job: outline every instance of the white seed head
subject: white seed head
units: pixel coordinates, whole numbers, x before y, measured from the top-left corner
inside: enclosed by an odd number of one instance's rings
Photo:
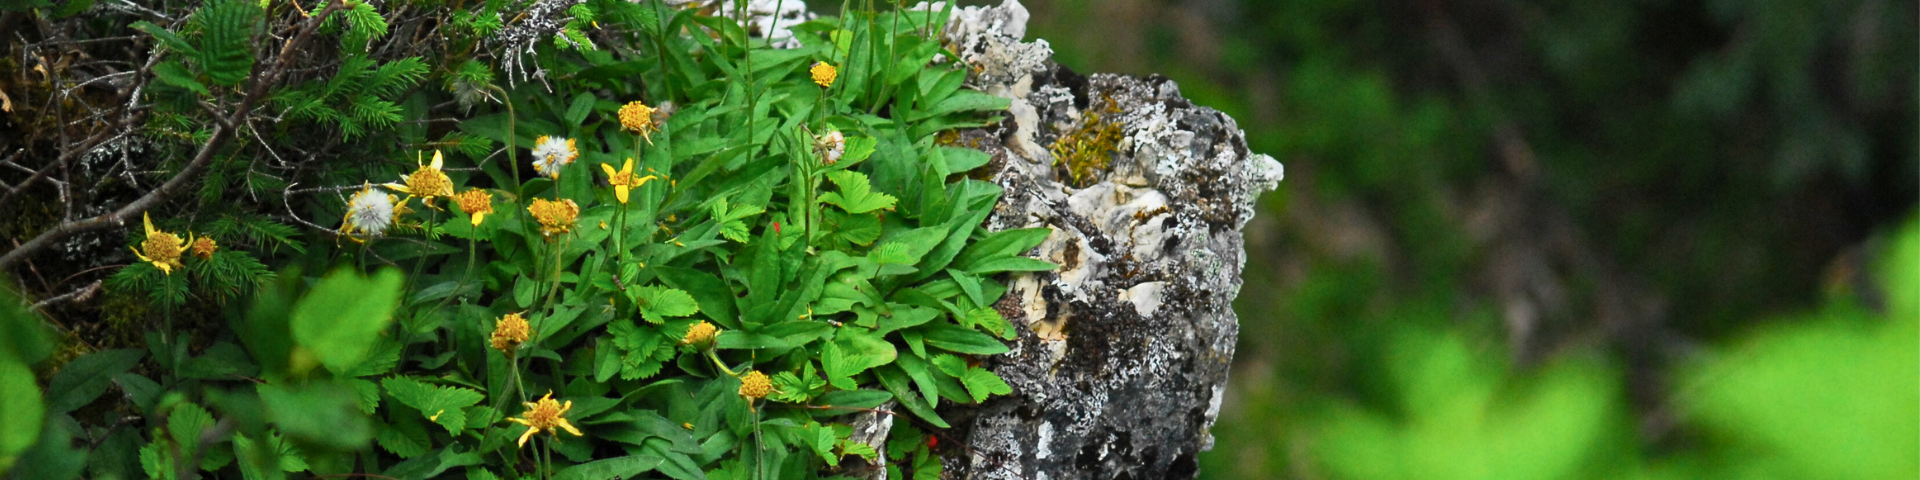
[[[372,236],[381,235],[391,225],[394,215],[394,205],[388,193],[376,188],[366,188],[354,195],[350,200],[347,221],[354,229],[363,231]]]

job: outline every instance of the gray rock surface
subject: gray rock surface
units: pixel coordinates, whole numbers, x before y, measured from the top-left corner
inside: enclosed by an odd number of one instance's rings
[[[1218,413],[1239,328],[1230,304],[1239,291],[1244,255],[1241,229],[1253,215],[1252,201],[1283,178],[1281,165],[1270,157],[1250,152],[1238,124],[1221,112],[1185,101],[1174,82],[1159,76],[1080,75],[1051,61],[1052,50],[1043,40],[1023,41],[1027,11],[1013,0],[999,6],[958,8],[946,35],[977,73],[970,81],[976,88],[1013,100],[1009,118],[998,126],[962,133],[959,143],[991,152],[993,177],[1007,192],[988,222],[989,230],[1047,226],[1055,231],[1033,254],[1062,266],[1060,271],[1014,276],[1007,296],[996,306],[1021,332],[1011,352],[985,362],[1014,388],[1014,394],[976,407],[954,407],[942,412],[957,427],[947,434],[963,445],[942,451],[951,478],[1192,478],[1198,471],[1197,453],[1213,447],[1209,429]],[[1064,135],[1067,146],[1086,138],[1090,126],[1117,128],[1121,138],[1098,149],[1111,163],[1078,180],[1055,162],[1053,147]]]

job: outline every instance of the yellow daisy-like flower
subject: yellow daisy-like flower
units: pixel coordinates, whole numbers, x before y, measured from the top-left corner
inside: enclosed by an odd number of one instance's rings
[[[705,321],[701,321],[691,327],[680,343],[684,345],[703,346],[710,344],[716,339],[719,332],[716,326]]]
[[[817,62],[811,66],[809,72],[814,82],[824,88],[830,86],[837,77],[837,68],[833,65],[823,62]]]
[[[518,347],[530,339],[530,325],[519,313],[508,313],[498,320],[490,337],[492,347],[500,351],[509,357],[513,357]]]
[[[477,227],[483,220],[486,215],[494,212],[491,202],[492,195],[483,189],[473,188],[454,197],[460,209],[470,215],[471,224]]]
[[[579,208],[576,203],[569,199],[554,201],[536,198],[528,209],[535,219],[540,225],[543,235],[550,236],[557,233],[565,233],[571,231],[579,214]]]
[[[535,434],[543,430],[548,432],[558,439],[558,430],[563,429],[577,437],[583,434],[563,416],[572,408],[572,402],[567,400],[564,404],[551,398],[552,392],[550,391],[538,401],[523,403],[529,409],[519,418],[509,418],[508,420],[528,427],[527,431],[521,435],[518,441],[519,446],[524,447],[528,439]]]
[[[194,256],[202,260],[207,260],[219,249],[216,241],[209,237],[202,236],[194,240],[191,244],[190,250]]]
[[[771,392],[772,388],[769,377],[763,373],[756,370],[749,372],[741,377],[742,383],[738,390],[738,394],[751,400],[763,398]]]
[[[149,215],[143,213],[145,236],[140,249],[133,249],[129,247],[142,261],[150,262],[165,273],[170,275],[172,268],[182,266],[180,258],[186,244],[180,237],[172,233],[158,230],[153,226]]]
[[[634,101],[626,104],[618,110],[618,118],[624,130],[640,134],[651,144],[650,133],[659,128],[652,118],[656,110],[639,101]]]
[[[641,187],[648,181],[656,179],[654,175],[636,176],[633,171],[634,159],[627,158],[621,169],[617,171],[609,164],[602,163],[603,171],[609,176],[609,183],[614,187],[617,199],[620,203],[624,204],[628,203],[630,189]]]
[[[402,183],[388,183],[384,185],[388,189],[407,194],[411,197],[420,197],[427,206],[433,207],[433,199],[440,197],[449,197],[453,195],[453,186],[449,177],[442,171],[443,163],[443,157],[440,151],[436,150],[430,164],[422,164],[412,175],[402,175]]]

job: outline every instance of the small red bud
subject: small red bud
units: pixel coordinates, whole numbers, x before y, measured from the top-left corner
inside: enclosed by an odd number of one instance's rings
[[[927,446],[931,448],[937,447],[938,439],[937,441],[937,436],[932,435],[928,435],[928,439]]]
[[[776,235],[780,235],[780,223],[776,221],[772,223],[772,227]]]

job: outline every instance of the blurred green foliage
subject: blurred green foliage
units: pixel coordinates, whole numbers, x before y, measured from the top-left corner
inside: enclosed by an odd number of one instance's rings
[[[1911,216],[1920,189],[1913,87],[1919,56],[1914,4],[1876,0],[1811,1],[1647,0],[1616,2],[1484,0],[1402,3],[1353,0],[1033,0],[1030,37],[1047,38],[1062,63],[1079,71],[1167,75],[1196,103],[1223,110],[1246,129],[1249,146],[1287,163],[1289,176],[1247,228],[1249,259],[1238,307],[1243,330],[1213,452],[1202,457],[1202,476],[1217,478],[1711,478],[1740,474],[1763,478],[1914,476],[1913,467],[1873,461],[1916,456],[1913,438],[1914,386],[1820,377],[1820,387],[1795,386],[1791,368],[1847,369],[1862,378],[1915,378],[1910,353],[1915,336],[1884,325],[1916,291],[1911,282],[1864,283],[1852,276],[1865,238]],[[1515,303],[1500,290],[1501,273],[1539,272],[1518,283],[1532,296]],[[1530,302],[1542,319],[1516,334],[1513,309]],[[1842,294],[1884,290],[1887,309]],[[1710,360],[1693,358],[1700,345],[1736,342]],[[1886,430],[1833,440],[1870,418]],[[1832,411],[1787,419],[1765,409]],[[1604,323],[1608,315],[1648,320],[1624,326]],[[1798,439],[1793,453],[1767,439]],[[1566,429],[1536,440],[1543,423]],[[1853,442],[1875,442],[1882,450],[1847,448]],[[1776,465],[1757,465],[1760,454],[1781,458]]]

